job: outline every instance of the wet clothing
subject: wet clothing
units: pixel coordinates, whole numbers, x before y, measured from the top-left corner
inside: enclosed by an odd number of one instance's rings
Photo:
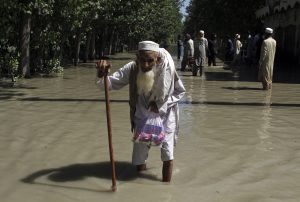
[[[262,83],[264,89],[270,89],[272,84],[273,72],[274,61],[276,49],[276,42],[272,37],[268,37],[270,38],[265,39],[262,44],[260,53],[259,68],[259,77],[258,79],[263,82]]]
[[[194,42],[194,54],[197,67],[198,66],[204,66],[205,62],[207,55],[206,57],[206,52],[208,49],[208,42],[206,38],[204,37],[200,37],[202,38],[196,38]]]
[[[236,57],[240,56],[242,45],[241,41],[237,39],[236,38],[234,45],[234,57]]]
[[[239,66],[241,61],[241,52],[242,44],[240,40],[239,39],[235,39],[234,44],[234,57],[232,62],[232,66]]]
[[[108,77],[109,83],[109,88],[113,90],[117,90],[129,84],[130,92],[130,104],[132,119],[131,121],[133,129],[145,118],[149,115],[148,107],[150,102],[154,101],[158,107],[159,113],[162,119],[166,135],[166,139],[161,146],[162,161],[172,160],[174,158],[173,153],[174,142],[178,134],[179,113],[178,102],[185,94],[185,89],[176,72],[174,62],[170,54],[165,49],[161,48],[159,50],[159,55],[162,59],[161,63],[157,65],[154,85],[149,95],[138,95],[132,91],[137,88],[136,86],[136,82],[138,71],[136,62],[130,62]],[[147,159],[149,147],[143,143],[134,143],[133,156],[133,164],[136,165],[144,164]],[[102,82],[99,82],[101,86]]]
[[[234,50],[233,44],[231,40],[232,39],[228,39],[227,41],[226,48],[225,58],[226,62],[229,62],[233,60]]]
[[[208,41],[208,65],[210,66],[212,63],[214,67],[215,65],[216,67],[216,57],[218,52],[218,48],[217,41],[216,39],[212,39]]]
[[[185,42],[184,49],[184,53],[183,58],[181,64],[181,71],[184,71],[187,65],[188,65],[188,61],[190,57],[194,57],[194,43],[192,39],[189,39],[189,40]]]

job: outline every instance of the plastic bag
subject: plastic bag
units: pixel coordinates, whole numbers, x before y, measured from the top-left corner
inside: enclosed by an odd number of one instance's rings
[[[133,141],[136,142],[146,143],[147,144],[157,146],[161,145],[165,138],[165,134],[163,126],[163,122],[161,118],[158,113],[152,113],[143,121],[142,121],[140,125],[138,125],[136,130],[134,133]]]

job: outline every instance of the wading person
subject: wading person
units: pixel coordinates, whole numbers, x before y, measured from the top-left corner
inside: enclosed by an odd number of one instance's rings
[[[235,35],[234,46],[234,55],[233,60],[231,64],[234,67],[238,67],[241,63],[241,52],[242,44],[240,40],[240,35],[238,34]]]
[[[227,40],[225,54],[225,61],[227,64],[231,64],[229,63],[233,60],[234,50],[233,43],[229,36],[227,34],[226,38]]]
[[[211,37],[208,41],[208,66],[212,66],[210,65],[216,66],[216,59],[218,52],[217,36],[214,32],[211,36]]]
[[[194,58],[194,43],[192,39],[191,38],[190,34],[186,34],[185,38],[184,49],[183,58],[181,64],[181,71],[185,71],[186,67],[189,63],[189,61],[193,56]]]
[[[176,72],[174,62],[170,54],[164,49],[159,47],[157,43],[150,41],[143,41],[138,44],[138,51],[136,61],[129,62],[110,76],[108,78],[110,85],[110,89],[117,90],[129,84],[129,88],[130,102],[129,100],[132,129],[134,132],[146,116],[147,118],[152,112],[159,114],[162,120],[165,134],[165,138],[160,146],[161,152],[161,160],[163,161],[162,176],[162,182],[170,182],[172,173],[174,154],[174,147],[176,142],[178,131],[178,123],[179,119],[178,102],[185,94],[185,89],[181,81]],[[134,142],[133,148],[132,161],[133,165],[136,165],[137,171],[140,172],[146,169],[146,162],[150,146],[144,143]],[[100,78],[109,71],[110,65],[106,60],[101,60],[96,64],[98,78]],[[103,81],[98,81],[99,85],[103,85]]]
[[[264,90],[268,90],[272,88],[273,68],[276,49],[276,41],[272,38],[273,30],[270,28],[266,28],[265,31],[265,38],[262,44],[260,53],[259,66],[259,73],[258,78],[262,83],[263,88]]]
[[[200,76],[202,76],[203,69],[205,62],[207,53],[206,55],[206,53],[208,49],[208,42],[206,38],[204,36],[204,31],[202,30],[201,29],[198,33],[196,38],[194,42],[194,51],[196,66],[194,70],[193,71],[193,76],[196,76],[199,68],[200,72]]]

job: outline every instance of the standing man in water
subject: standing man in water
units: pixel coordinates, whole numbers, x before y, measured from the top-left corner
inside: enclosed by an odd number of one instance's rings
[[[234,43],[234,55],[233,60],[231,64],[233,68],[237,67],[241,65],[241,50],[243,45],[240,40],[240,34],[236,34],[235,36]]]
[[[265,38],[262,44],[261,48],[259,64],[259,73],[258,78],[262,83],[263,88],[264,90],[268,90],[272,88],[273,68],[276,49],[276,42],[272,37],[273,31],[274,30],[270,28],[266,28],[265,31]]]
[[[189,60],[190,58],[194,57],[194,43],[192,39],[191,40],[191,36],[190,34],[186,34],[185,36],[184,49],[183,58],[181,64],[181,71],[185,71],[187,64],[188,66]]]
[[[194,68],[193,72],[193,76],[196,76],[199,68],[200,71],[200,76],[202,76],[203,68],[204,67],[207,55],[206,53],[208,49],[208,41],[204,36],[204,31],[202,30],[201,29],[198,33],[196,38],[194,42],[194,52],[196,64],[195,70]]]
[[[211,64],[214,66],[216,66],[216,59],[218,52],[217,36],[216,33],[214,33],[210,36],[212,37],[208,40],[208,66],[211,66]]]
[[[233,60],[233,56],[234,50],[233,43],[228,34],[226,37],[227,42],[226,43],[225,57],[225,61],[227,64],[231,64],[229,63]]]
[[[149,114],[154,112],[159,114],[163,121],[163,125],[165,132],[165,139],[161,146],[161,160],[163,161],[162,176],[162,182],[170,182],[172,174],[174,154],[174,146],[176,142],[178,131],[179,116],[178,103],[185,93],[185,89],[182,82],[176,73],[174,62],[170,54],[164,48],[159,48],[158,44],[152,41],[143,41],[138,44],[138,51],[136,60],[128,63],[111,75],[108,78],[110,85],[110,89],[117,90],[129,84],[129,98],[131,125],[133,131],[142,122],[144,118],[149,116]],[[133,147],[132,162],[136,166],[138,173],[146,169],[146,162],[150,148],[147,144],[135,142]],[[108,73],[111,65],[105,60],[101,60],[96,64],[98,78],[101,78]],[[98,81],[99,85],[103,85],[101,79]]]

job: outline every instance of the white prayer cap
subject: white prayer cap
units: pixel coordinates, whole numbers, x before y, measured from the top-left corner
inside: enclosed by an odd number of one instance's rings
[[[235,38],[239,39],[241,37],[239,36],[241,35],[237,34],[236,33]]]
[[[139,51],[142,50],[152,51],[159,52],[159,44],[156,43],[152,41],[141,41],[140,43],[139,41],[138,48]]]
[[[273,29],[269,28],[266,28],[265,31],[265,33],[270,34],[274,33],[273,32]]]
[[[204,34],[204,31],[202,30],[200,30],[199,33]]]

